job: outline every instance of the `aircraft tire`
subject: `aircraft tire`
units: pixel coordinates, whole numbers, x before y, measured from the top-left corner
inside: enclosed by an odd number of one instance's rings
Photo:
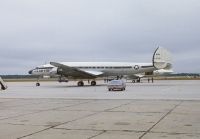
[[[36,83],[36,86],[40,86],[40,83]]]
[[[80,86],[84,86],[84,82],[83,81],[79,81],[77,85]]]
[[[137,80],[137,83],[140,83],[141,81],[141,79],[139,77]]]
[[[96,81],[91,81],[91,86],[95,86],[96,85]]]

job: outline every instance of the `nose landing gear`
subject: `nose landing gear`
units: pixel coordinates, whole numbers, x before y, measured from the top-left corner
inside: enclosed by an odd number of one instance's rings
[[[88,83],[90,83],[91,86],[96,86],[96,81],[92,80],[94,81],[89,82],[89,80]],[[82,81],[80,81],[76,84],[79,86],[84,86],[84,82]]]
[[[40,86],[39,79],[40,77],[37,78],[36,86]]]

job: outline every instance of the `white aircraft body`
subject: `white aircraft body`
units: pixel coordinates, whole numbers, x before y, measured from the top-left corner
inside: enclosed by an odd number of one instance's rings
[[[91,83],[92,86],[96,85],[96,83],[95,79],[99,77],[105,77],[114,76],[118,77],[127,76],[134,76],[140,79],[140,76],[136,76],[138,75],[136,74],[145,73],[145,75],[152,75],[154,71],[155,72],[159,72],[160,71],[164,73],[171,73],[172,71],[171,55],[170,54],[167,50],[162,47],[158,47],[153,54],[152,63],[142,63],[120,62],[50,62],[50,64],[46,64],[41,66],[36,67],[36,68],[29,71],[29,74],[41,76],[58,76],[60,77],[60,81],[62,81],[62,77],[77,79],[79,79],[78,86],[82,86],[84,85],[83,80],[92,80]],[[41,84],[37,83],[36,85],[38,86]]]

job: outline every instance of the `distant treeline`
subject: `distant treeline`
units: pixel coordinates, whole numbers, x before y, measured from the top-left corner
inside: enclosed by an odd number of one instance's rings
[[[32,78],[36,78],[39,76],[29,75],[0,75],[0,77],[2,77],[4,79],[25,79]]]
[[[175,74],[168,75],[170,76],[190,76],[199,77],[200,75],[200,74],[194,73],[179,73]]]

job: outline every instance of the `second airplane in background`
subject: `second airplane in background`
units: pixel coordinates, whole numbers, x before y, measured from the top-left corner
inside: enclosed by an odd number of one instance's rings
[[[170,54],[167,50],[162,47],[158,47],[153,54],[152,63],[142,63],[120,62],[50,62],[50,64],[48,64],[36,67],[36,68],[29,71],[29,74],[41,76],[59,76],[60,80],[58,81],[63,81],[62,78],[65,77],[68,79],[75,79],[79,80],[77,84],[79,86],[83,86],[84,84],[83,80],[91,80],[91,85],[95,87],[96,83],[95,79],[101,77],[107,77],[114,76],[118,78],[125,76],[134,77],[138,78],[139,81],[141,77],[136,74],[146,73],[143,75],[153,75],[154,71],[158,71],[160,70],[166,73],[171,73],[172,71],[171,55]],[[38,87],[40,84],[38,81],[36,84]]]

